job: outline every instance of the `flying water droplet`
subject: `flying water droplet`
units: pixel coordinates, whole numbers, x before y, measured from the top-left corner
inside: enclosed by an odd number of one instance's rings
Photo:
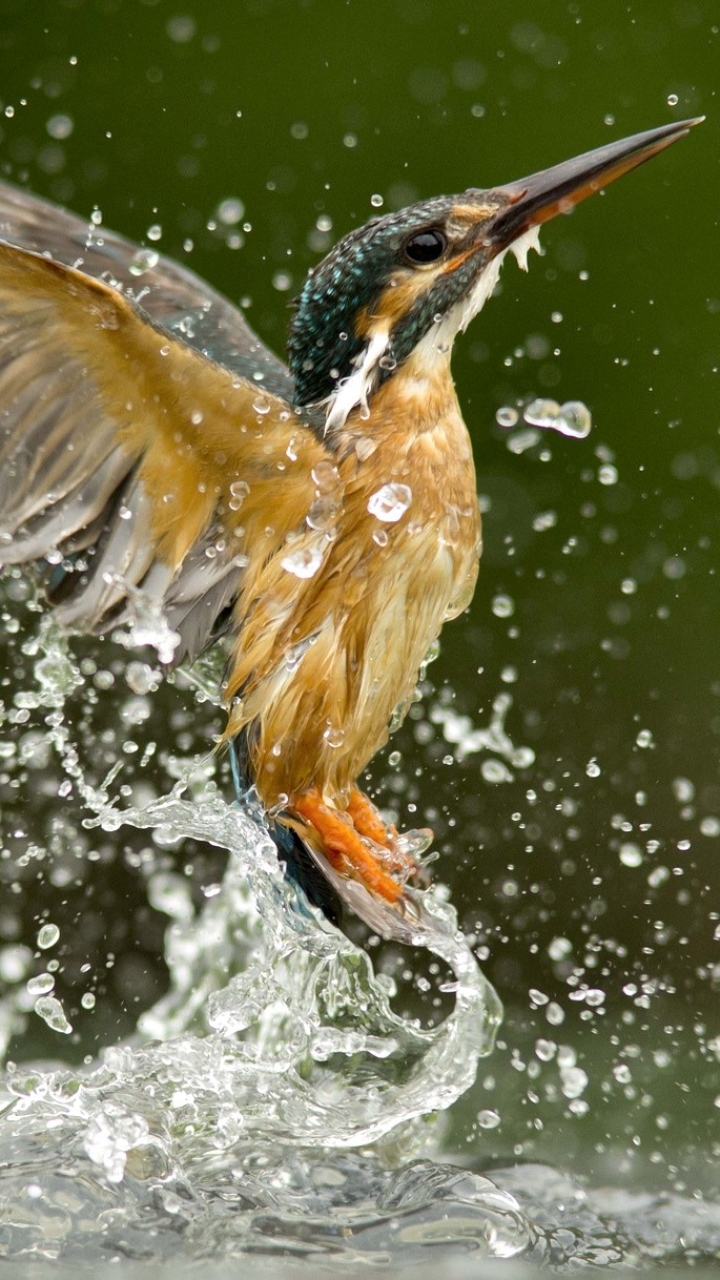
[[[507,439],[507,448],[516,455],[519,455],[538,444],[540,438],[540,432],[533,428],[529,428],[520,431]]]
[[[481,767],[481,773],[485,780],[494,784],[513,781],[513,774],[502,761],[495,759],[487,759],[482,762]]]
[[[234,226],[240,221],[244,213],[244,204],[240,199],[231,197],[221,201],[217,208],[217,216],[219,221],[227,226]]]
[[[497,594],[492,601],[492,611],[495,616],[500,617],[509,617],[513,615],[515,606],[511,597],[505,594]]]
[[[523,412],[523,418],[529,424],[545,429],[552,429],[563,435],[573,438],[586,438],[590,433],[592,425],[592,417],[586,405],[580,401],[569,401],[561,405],[551,399],[536,399],[526,406]]]
[[[35,1003],[34,1007],[35,1013],[44,1020],[51,1030],[64,1034],[70,1034],[73,1029],[66,1017],[61,1003],[55,996],[40,997]]]
[[[27,983],[27,991],[29,996],[40,996],[49,994],[54,989],[55,981],[53,975],[47,972],[42,972],[29,979]]]
[[[511,406],[502,406],[497,409],[495,416],[497,424],[506,429],[514,427],[519,422],[519,415],[516,409]]]
[[[561,434],[573,438],[587,438],[592,428],[592,417],[590,411],[582,401],[568,401],[560,406],[560,415],[558,421],[557,429]]]
[[[490,1109],[484,1109],[478,1112],[476,1119],[478,1127],[482,1129],[494,1129],[501,1123],[501,1117],[497,1111]]]
[[[546,429],[555,429],[557,421],[560,410],[559,404],[555,401],[550,399],[535,399],[523,409],[523,418],[528,423]]]
[[[400,520],[408,509],[412,501],[412,489],[405,484],[391,483],[383,486],[370,497],[367,506],[368,511],[379,520],[389,523],[395,523]]]
[[[135,253],[129,265],[129,271],[134,276],[139,277],[149,270],[153,269],[158,265],[159,259],[159,255],[156,251],[144,248],[140,248]]]
[[[37,937],[37,945],[42,951],[53,947],[57,942],[60,936],[60,931],[57,925],[50,923],[42,926],[39,931]]]

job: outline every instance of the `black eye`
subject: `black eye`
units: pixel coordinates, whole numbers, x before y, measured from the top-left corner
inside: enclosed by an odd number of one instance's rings
[[[427,229],[414,234],[409,238],[405,245],[405,255],[411,263],[420,265],[432,263],[439,259],[446,249],[446,238],[441,231],[434,229]]]

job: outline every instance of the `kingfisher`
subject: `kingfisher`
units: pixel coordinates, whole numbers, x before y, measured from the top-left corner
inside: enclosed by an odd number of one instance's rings
[[[451,372],[452,344],[489,299],[509,251],[524,269],[540,227],[683,137],[698,120],[684,120],[634,135],[505,185],[424,200],[353,229],[309,274],[295,305],[284,364],[252,332],[241,311],[183,266],[7,184],[0,184],[0,564],[32,566],[62,626],[101,635],[147,615],[161,621],[171,642],[167,660],[190,663],[222,636],[228,658],[221,692],[228,718],[221,741],[230,749],[237,792],[256,797],[289,872],[329,916],[345,904],[382,936],[409,941],[423,931],[423,857],[432,832],[400,832],[384,818],[357,782],[410,704],[421,665],[444,623],[468,607],[478,574],[481,528],[471,441],[458,404]]]

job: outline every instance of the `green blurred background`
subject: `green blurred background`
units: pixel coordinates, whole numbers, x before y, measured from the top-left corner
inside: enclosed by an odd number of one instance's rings
[[[507,181],[634,131],[705,112],[708,121],[670,151],[546,230],[528,279],[506,266],[500,293],[458,345],[454,365],[486,510],[483,568],[473,609],[445,632],[423,703],[372,770],[377,796],[436,828],[438,869],[509,1011],[501,1046],[478,1087],[456,1108],[449,1146],[456,1155],[549,1158],[619,1175],[624,1170],[710,1190],[718,1132],[720,921],[720,684],[717,550],[720,531],[720,273],[718,268],[720,15],[715,0],[639,1],[321,0],[32,0],[0,0],[0,173],[87,216],[99,206],[106,225],[178,257],[247,309],[248,320],[277,351],[283,350],[290,301],[309,267],[336,238],[374,213],[422,197]],[[72,935],[58,979],[81,1036],[73,1047],[34,1019],[12,1045],[13,1056],[70,1057],[124,1033],[163,987],[163,913],[146,905],[141,850],[104,843],[84,876],[49,879],[41,861],[17,877],[18,843],[82,848],[80,804],[57,799],[59,765],[49,759],[42,785],[11,769],[1,780],[7,818],[3,939],[32,946],[39,920],[70,921]],[[518,454],[494,414],[538,395],[587,403],[595,426],[584,442],[550,435]],[[163,687],[141,729],[165,750],[200,750],[220,719],[183,689]],[[446,725],[463,716],[456,738],[488,725],[499,693],[509,697],[505,730],[531,763],[487,769],[491,755],[458,749]],[[84,714],[111,760],[114,705],[110,695]],[[560,1041],[589,1076],[575,1099],[556,1071]],[[106,974],[95,1011],[79,1009],[82,963]],[[219,874],[216,854],[175,854],[201,882]],[[4,672],[29,684],[10,621]],[[96,644],[78,651],[122,675],[122,659]],[[381,962],[403,968],[404,958],[388,949]],[[407,1005],[423,1012],[409,984]]]

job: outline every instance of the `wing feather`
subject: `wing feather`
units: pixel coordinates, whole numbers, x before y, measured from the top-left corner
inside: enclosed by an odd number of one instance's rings
[[[292,401],[294,384],[286,365],[254,334],[240,310],[188,269],[150,249],[141,249],[129,240],[14,186],[0,182],[0,239],[50,257],[57,262],[78,269],[93,278],[109,283],[141,303],[144,311],[154,323],[189,346],[272,393]]]
[[[154,325],[137,305],[105,283],[27,250],[0,243],[0,562],[20,564],[53,554],[49,593],[64,624],[101,632],[131,614],[139,591],[182,637],[176,657],[195,656],[206,646],[236,595],[245,565],[272,553],[303,522],[316,492],[310,470],[326,453],[311,431],[298,420],[286,402],[229,371]],[[278,504],[274,487],[282,472],[283,504]]]

